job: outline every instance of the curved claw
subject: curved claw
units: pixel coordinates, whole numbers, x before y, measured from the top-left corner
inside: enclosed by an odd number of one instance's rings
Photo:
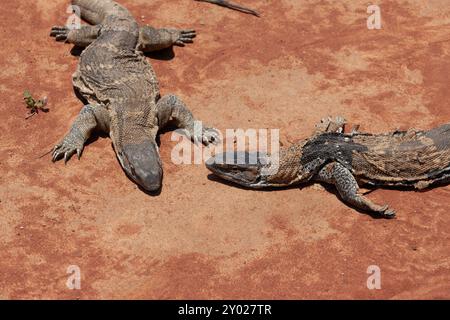
[[[52,155],[52,162],[56,162],[58,160],[59,154],[54,152]]]
[[[185,46],[184,42],[180,41],[182,40],[178,40],[173,44],[181,47],[184,47]]]
[[[61,148],[62,145],[61,144],[57,144],[57,146],[56,144],[52,151],[52,162],[56,162],[58,159],[60,155],[60,152],[58,152],[58,149]]]
[[[192,29],[187,29],[189,30],[185,30],[177,31],[178,35],[178,39],[176,40],[174,44],[181,47],[185,46],[185,44],[189,43],[193,43],[193,40],[196,36],[196,31]]]
[[[396,212],[392,209],[388,209],[384,211],[383,215],[385,218],[392,219],[396,217]]]
[[[67,27],[63,26],[55,26],[53,27],[52,27],[50,35],[53,36],[57,35],[58,34],[68,33],[69,31],[69,29]]]
[[[71,31],[65,26],[56,26],[52,27],[50,34],[51,37],[55,37],[56,41],[66,41],[69,33]]]
[[[64,160],[65,165],[76,152],[78,159],[80,159],[82,152],[82,148],[76,147],[74,146],[63,142],[57,145],[53,148],[52,155],[52,162],[55,162],[62,158]]]
[[[59,35],[58,35],[55,37],[56,41],[60,42],[68,40],[67,39],[67,35],[61,35],[63,34]]]
[[[194,38],[196,37],[196,33],[195,30],[182,30],[181,32],[181,36],[184,37]]]

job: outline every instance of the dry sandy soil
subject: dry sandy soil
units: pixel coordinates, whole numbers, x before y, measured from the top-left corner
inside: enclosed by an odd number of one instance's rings
[[[70,79],[79,58],[70,54],[71,46],[55,42],[48,36],[51,26],[66,23],[68,0],[48,1],[2,0],[0,4],[0,244],[0,298],[60,298],[79,299],[102,298],[285,298],[289,299],[330,298],[450,298],[450,186],[424,192],[377,190],[368,196],[375,201],[388,203],[397,210],[398,218],[394,220],[373,219],[346,206],[336,196],[319,186],[267,192],[243,190],[210,179],[204,165],[176,165],[171,162],[171,150],[175,145],[169,132],[161,135],[161,150],[165,173],[161,195],[152,197],[142,192],[123,174],[108,138],[101,138],[86,147],[81,161],[52,164],[49,156],[37,159],[62,137],[81,108],[81,103],[73,93]],[[289,143],[308,136],[321,117],[340,114],[354,123],[361,123],[363,131],[378,132],[411,127],[427,129],[450,120],[450,8],[447,0],[379,1],[382,12],[382,30],[368,30],[366,25],[368,1],[286,0],[240,0],[263,13],[260,19],[211,5],[190,0],[121,0],[142,23],[197,29],[198,36],[194,45],[174,49],[174,59],[151,59],[160,81],[162,93],[175,93],[184,99],[198,117],[219,128],[280,128],[282,143]],[[37,96],[48,95],[50,112],[24,120],[23,89],[29,89]],[[79,265],[82,275],[81,290],[69,290],[66,286],[68,265]],[[381,267],[382,290],[368,290],[366,286],[368,265]]]

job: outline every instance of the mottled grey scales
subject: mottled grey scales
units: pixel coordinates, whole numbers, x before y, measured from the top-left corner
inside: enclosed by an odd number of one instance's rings
[[[52,28],[51,34],[56,40],[74,44],[85,48],[81,55],[77,69],[73,76],[73,84],[75,89],[88,103],[81,111],[69,132],[53,149],[53,161],[63,158],[66,162],[75,153],[80,157],[85,143],[95,129],[109,134],[112,140],[114,149],[123,169],[130,178],[146,191],[160,190],[162,178],[162,168],[156,139],[158,131],[172,121],[179,127],[185,129],[188,136],[195,141],[202,141],[205,145],[217,142],[218,134],[214,128],[205,128],[197,134],[194,128],[195,119],[184,103],[174,95],[160,96],[158,81],[152,67],[143,53],[164,49],[174,45],[183,46],[188,43],[192,43],[196,34],[194,30],[156,29],[150,26],[140,27],[128,10],[113,0],[73,0],[72,4],[79,7],[82,18],[93,25],[84,25],[78,29],[70,29],[64,26]]]
[[[412,129],[384,134],[374,134],[355,132],[348,134],[344,133],[345,120],[338,116],[334,122],[331,118],[323,119],[317,126],[318,130],[313,136],[289,147],[279,149],[279,166],[267,171],[269,165],[262,165],[263,161],[239,164],[222,162],[224,154],[216,155],[207,162],[207,167],[215,174],[225,179],[250,188],[279,187],[301,184],[310,181],[319,181],[334,185],[343,201],[359,209],[390,218],[395,217],[395,212],[386,205],[377,205],[359,192],[359,185],[409,187],[420,189],[450,182],[450,123],[428,131],[421,131]],[[267,156],[266,163],[275,158]],[[236,155],[241,158],[246,156]]]

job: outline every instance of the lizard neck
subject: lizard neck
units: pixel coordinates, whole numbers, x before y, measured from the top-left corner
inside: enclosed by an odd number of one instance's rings
[[[142,112],[130,112],[124,111],[123,113],[119,112],[112,112],[110,124],[110,136],[118,159],[127,176],[147,192],[154,192],[159,190],[161,186],[162,176],[162,166],[159,153],[159,149],[156,140],[158,126],[154,123],[155,117],[148,116]]]
[[[113,104],[110,108],[110,135],[116,151],[120,151],[124,145],[137,144],[150,140],[155,142],[158,130],[158,124],[155,115],[155,111],[151,104],[127,101],[127,103],[121,104]]]
[[[278,186],[288,186],[304,182],[310,179],[310,175],[303,171],[301,164],[302,149],[305,143],[304,141],[289,147],[280,148],[277,160],[277,154],[271,154],[271,165],[262,169],[262,173],[265,177],[265,183],[269,186],[277,187]]]

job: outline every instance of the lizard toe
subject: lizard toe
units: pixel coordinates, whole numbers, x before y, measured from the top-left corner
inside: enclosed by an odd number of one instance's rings
[[[70,159],[72,155],[77,154],[78,158],[80,158],[82,150],[82,147],[77,146],[71,143],[69,143],[65,141],[63,141],[55,146],[52,153],[52,162],[55,162],[61,159],[64,159],[65,164]]]
[[[72,155],[76,153],[76,150],[74,149],[73,149],[66,151],[64,154],[64,164],[68,164],[67,163],[70,159],[72,156]]]
[[[384,211],[383,216],[386,218],[391,219],[396,217],[396,212],[392,209],[388,209]]]

